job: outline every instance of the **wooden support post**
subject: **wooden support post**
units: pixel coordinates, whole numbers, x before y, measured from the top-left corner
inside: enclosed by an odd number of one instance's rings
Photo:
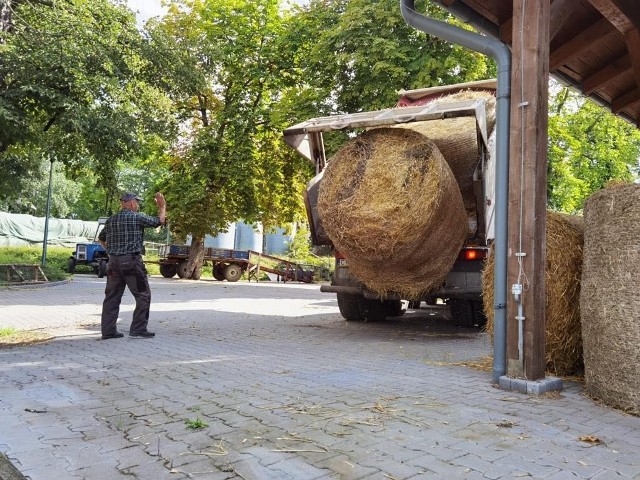
[[[534,380],[544,378],[545,368],[545,252],[546,238],[548,87],[549,69],[549,1],[513,0],[512,84],[511,133],[509,179],[509,200],[507,277],[509,290],[507,314],[507,375]],[[523,309],[523,347],[520,353],[519,344],[518,307],[511,292],[513,284],[521,284],[524,290],[521,296]]]

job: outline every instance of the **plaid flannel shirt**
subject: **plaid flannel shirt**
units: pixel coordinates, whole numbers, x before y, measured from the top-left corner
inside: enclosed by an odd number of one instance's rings
[[[157,227],[161,225],[160,218],[156,216],[152,216],[126,209],[122,209],[116,214],[107,219],[105,225],[98,238],[107,244],[106,248],[108,255],[122,255],[139,253],[143,252],[144,228]]]

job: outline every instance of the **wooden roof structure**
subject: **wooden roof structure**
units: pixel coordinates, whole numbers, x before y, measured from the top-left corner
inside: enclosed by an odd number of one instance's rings
[[[640,0],[551,0],[549,30],[549,72],[562,83],[568,84],[613,112],[640,127]],[[513,2],[506,0],[432,0],[465,21],[469,21],[483,32],[499,39],[509,46],[512,42],[513,22]]]

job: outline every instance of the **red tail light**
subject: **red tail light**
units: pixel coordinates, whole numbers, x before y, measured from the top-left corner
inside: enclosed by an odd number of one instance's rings
[[[459,260],[468,261],[482,260],[486,258],[488,253],[487,249],[481,248],[466,248],[461,251],[459,256]]]
[[[342,254],[341,252],[340,252],[336,249],[334,249],[334,253],[335,259],[340,260],[345,258]]]

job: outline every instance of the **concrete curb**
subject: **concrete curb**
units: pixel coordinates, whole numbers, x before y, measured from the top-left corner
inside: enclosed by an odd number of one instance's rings
[[[28,283],[12,285],[8,284],[4,285],[0,285],[0,290],[12,290],[33,289],[49,287],[67,284],[72,282],[74,280],[71,278],[69,279],[51,282]]]
[[[0,480],[25,480],[26,478],[12,463],[5,454],[0,452]]]

